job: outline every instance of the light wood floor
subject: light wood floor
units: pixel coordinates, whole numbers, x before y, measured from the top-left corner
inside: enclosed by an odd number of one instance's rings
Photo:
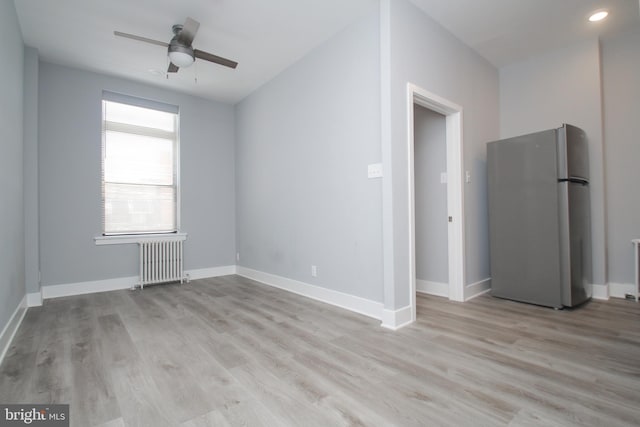
[[[579,309],[559,311],[482,296],[464,304],[423,296],[418,297],[418,322],[397,332],[385,330],[374,320],[234,276],[195,281],[187,285],[161,285],[138,291],[121,291],[48,300],[43,307],[30,308],[0,369],[0,403],[70,403],[72,426],[227,426],[247,425],[334,426],[347,425],[384,426],[531,426],[636,426],[640,424],[640,305],[630,301],[591,302]]]

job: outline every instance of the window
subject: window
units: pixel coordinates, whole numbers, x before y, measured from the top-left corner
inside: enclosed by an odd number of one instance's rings
[[[103,97],[102,193],[103,207],[103,235],[109,235],[178,232],[178,114],[177,107],[105,92]]]

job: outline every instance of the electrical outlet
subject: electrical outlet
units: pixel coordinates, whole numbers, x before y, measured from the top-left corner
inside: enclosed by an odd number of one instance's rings
[[[317,277],[317,266],[313,265],[311,267],[311,273],[312,277]]]
[[[369,164],[368,167],[368,178],[380,178],[383,176],[382,165],[381,163],[378,163],[374,164]]]

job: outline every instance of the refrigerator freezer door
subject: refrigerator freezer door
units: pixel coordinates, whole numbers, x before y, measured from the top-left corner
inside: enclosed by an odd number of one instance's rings
[[[590,199],[588,185],[572,182],[559,183],[561,189],[560,194],[565,195],[560,198],[561,210],[569,221],[561,221],[561,235],[565,237],[561,241],[561,254],[563,269],[563,306],[572,307],[585,302],[592,297],[591,261]]]
[[[556,129],[490,143],[487,146],[491,262],[492,282],[492,295],[504,298],[558,308],[562,307],[560,252],[559,197],[558,190]]]

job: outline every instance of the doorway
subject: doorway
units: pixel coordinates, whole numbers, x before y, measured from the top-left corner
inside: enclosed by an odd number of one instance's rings
[[[462,130],[462,108],[456,104],[409,83],[407,87],[408,126],[409,210],[409,246],[410,260],[409,265],[411,320],[416,321],[416,293],[417,289],[416,250],[416,219],[415,130],[414,117],[416,106],[444,116],[445,123],[446,161],[446,206],[447,276],[448,282],[439,288],[439,293],[454,301],[464,301],[465,268],[464,253],[463,177]]]
[[[415,230],[416,274],[416,291],[449,298],[448,281],[448,231],[446,155],[446,119],[444,115],[414,103],[414,170]]]

